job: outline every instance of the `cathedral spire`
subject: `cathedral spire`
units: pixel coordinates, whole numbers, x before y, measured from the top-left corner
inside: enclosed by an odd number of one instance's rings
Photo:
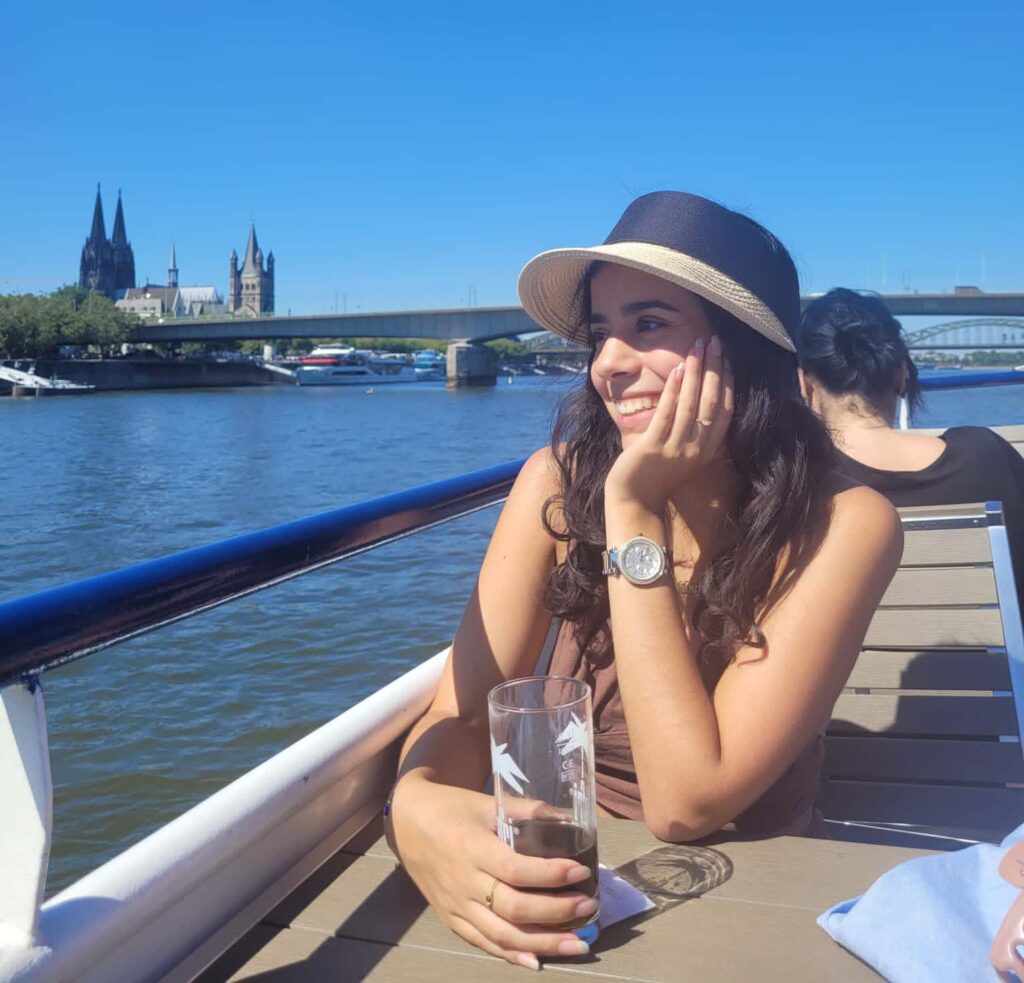
[[[95,243],[106,243],[105,225],[100,190],[100,184],[98,183],[91,230],[89,240]]]
[[[254,225],[251,223],[249,237],[243,263],[243,273],[247,273],[262,272],[261,267],[256,265],[256,257],[259,247],[257,241]]]
[[[128,240],[126,234],[124,217],[120,190],[119,188],[115,219],[111,239],[111,243],[114,247],[127,245]]]
[[[175,246],[173,240],[172,243],[169,262],[167,287],[178,287],[178,270],[176,261]]]

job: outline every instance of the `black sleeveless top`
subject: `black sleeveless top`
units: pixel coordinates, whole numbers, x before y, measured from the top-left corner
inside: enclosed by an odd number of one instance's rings
[[[1024,601],[1024,459],[1006,440],[985,427],[965,427],[950,428],[941,436],[947,447],[937,460],[927,467],[917,471],[888,471],[870,467],[836,450],[838,469],[854,480],[880,492],[896,506],[959,504],[989,501],[1002,501],[1019,597]]]

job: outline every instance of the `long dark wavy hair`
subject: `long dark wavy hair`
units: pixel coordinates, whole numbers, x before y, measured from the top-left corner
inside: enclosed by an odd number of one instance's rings
[[[724,667],[742,644],[765,645],[756,616],[785,592],[791,577],[816,549],[829,514],[828,474],[833,450],[826,429],[800,398],[795,357],[711,302],[702,301],[714,332],[721,338],[735,377],[735,410],[726,440],[728,455],[740,482],[728,546],[712,560],[700,580],[696,622],[703,660]],[[601,553],[605,548],[604,481],[621,448],[621,437],[588,373],[586,379],[562,400],[553,429],[551,447],[560,475],[560,491],[546,501],[542,518],[549,535],[568,544],[565,560],[552,571],[547,584],[545,602],[552,614],[572,622],[581,648],[585,648],[609,618],[606,578],[602,573]],[[599,264],[594,264],[581,284],[580,309],[589,324],[589,285]],[[597,353],[592,344],[588,369]]]

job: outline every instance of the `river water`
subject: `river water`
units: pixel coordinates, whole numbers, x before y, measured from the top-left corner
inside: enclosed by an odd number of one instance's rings
[[[1,600],[483,466],[524,456],[546,442],[553,406],[572,378],[503,379],[492,390],[448,391],[438,383],[378,387],[372,395],[359,388],[270,388],[117,393],[39,400],[0,400],[4,466],[0,484],[7,561],[0,568]],[[54,783],[54,841],[47,892],[54,892],[443,647],[452,636],[498,511],[490,509],[114,647],[44,676]],[[932,393],[918,426],[1024,423],[1024,387]]]

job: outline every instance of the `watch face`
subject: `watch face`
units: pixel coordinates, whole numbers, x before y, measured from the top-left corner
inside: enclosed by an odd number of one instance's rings
[[[620,564],[623,573],[632,580],[641,583],[648,583],[660,577],[664,570],[664,559],[661,551],[656,544],[649,540],[637,538],[626,544],[622,550]]]

